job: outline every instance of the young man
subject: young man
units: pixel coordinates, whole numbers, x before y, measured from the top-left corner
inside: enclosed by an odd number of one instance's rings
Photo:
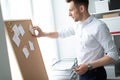
[[[77,41],[76,47],[76,51],[78,63],[78,65],[75,69],[75,70],[80,76],[80,80],[106,80],[106,72],[103,66],[107,64],[109,64],[117,60],[118,60],[118,54],[115,45],[109,32],[108,28],[105,23],[101,21],[90,15],[88,11],[88,7],[89,1],[87,0],[66,0],[66,1],[69,5],[69,16],[71,16],[75,22],[79,22],[78,23],[75,27],[69,27],[66,31],[66,28],[64,31],[64,29],[58,32],[51,32],[47,33],[42,31],[39,27],[35,26],[33,29],[38,31],[39,32],[38,35],[34,34],[34,36],[39,37],[47,37],[54,38],[63,37],[63,38],[67,37],[71,35],[75,35],[76,37],[76,43]]]

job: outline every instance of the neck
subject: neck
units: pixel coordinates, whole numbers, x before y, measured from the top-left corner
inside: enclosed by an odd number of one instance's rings
[[[84,13],[83,15],[83,19],[79,22],[83,22],[82,23],[91,15],[88,13]]]

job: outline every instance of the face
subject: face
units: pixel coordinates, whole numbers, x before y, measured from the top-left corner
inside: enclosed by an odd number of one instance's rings
[[[83,17],[83,13],[81,11],[80,6],[78,7],[75,6],[73,1],[72,0],[69,4],[69,16],[71,16],[75,22],[80,21],[81,21]]]

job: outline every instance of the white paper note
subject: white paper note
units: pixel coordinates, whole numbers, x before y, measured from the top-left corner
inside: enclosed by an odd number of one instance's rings
[[[32,25],[29,25],[29,30],[33,35],[34,33],[34,29],[33,31]]]
[[[30,50],[34,50],[34,45],[32,41],[29,41]]]
[[[25,32],[22,25],[20,24],[18,27],[19,31],[22,36],[26,33]]]
[[[14,35],[15,35],[19,36],[20,34],[19,30],[16,24],[12,27],[13,32],[14,30]]]
[[[20,40],[18,36],[16,35],[14,35],[13,38],[14,43],[17,45],[18,48],[20,44]]]
[[[26,46],[25,48],[24,46],[23,51],[23,52],[26,58],[30,57],[29,56],[29,52]]]

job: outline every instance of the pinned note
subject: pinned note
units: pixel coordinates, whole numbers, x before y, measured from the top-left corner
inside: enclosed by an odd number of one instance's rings
[[[16,35],[14,35],[13,38],[14,43],[17,45],[18,48],[20,44],[20,40],[18,36]]]
[[[32,25],[29,25],[29,30],[33,35],[34,33],[34,29],[33,31]]]
[[[19,24],[18,28],[21,35],[23,36],[25,33],[25,32],[22,25],[20,24]]]
[[[32,50],[34,50],[34,46],[32,41],[29,41],[30,50],[34,51]]]
[[[26,46],[25,48],[24,46],[23,51],[23,52],[26,58],[30,57],[29,56],[29,52]]]
[[[13,32],[14,30],[14,35],[15,35],[19,36],[20,34],[19,30],[16,24],[12,27]]]

